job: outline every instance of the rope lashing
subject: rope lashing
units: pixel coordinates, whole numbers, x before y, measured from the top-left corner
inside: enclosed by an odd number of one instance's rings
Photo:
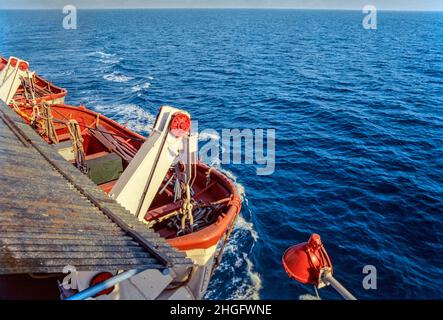
[[[181,227],[182,231],[186,230],[186,221],[189,221],[189,226],[192,232],[194,221],[192,210],[193,210],[193,205],[191,201],[190,188],[189,184],[185,184],[185,197],[183,200],[183,202],[181,210],[182,217],[181,222]]]
[[[67,127],[69,131],[70,137],[73,147],[76,165],[79,170],[85,174],[89,171],[88,170],[85,159],[85,154],[83,144],[83,138],[81,134],[80,127],[76,119],[68,119],[67,122]]]
[[[43,134],[46,134],[47,138],[53,143],[59,143],[59,140],[54,124],[51,108],[46,102],[43,102],[42,105],[41,116],[39,117],[43,118],[44,122],[43,127]]]
[[[40,111],[39,107],[37,103],[35,89],[34,77],[27,71],[27,76],[24,80],[22,84],[24,89],[25,97],[28,101],[31,101],[32,106],[33,110],[31,116],[31,125],[35,127],[37,119],[40,115]],[[27,87],[29,87],[29,93],[28,95]],[[28,83],[28,85],[26,85],[26,80]]]

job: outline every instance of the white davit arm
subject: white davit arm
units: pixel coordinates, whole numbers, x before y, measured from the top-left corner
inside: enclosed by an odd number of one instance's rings
[[[21,83],[21,79],[27,77],[28,75],[29,64],[27,62],[14,57],[10,57],[7,64],[0,73],[0,100],[4,101],[7,105],[12,100],[15,94]]]
[[[167,106],[162,106],[158,115],[152,132],[128,166],[110,192],[110,196],[112,197],[133,214],[142,222],[144,217],[151,205],[169,169],[173,163],[178,157],[188,163],[196,160],[198,138],[197,135],[190,135],[190,118],[189,113],[178,109]]]

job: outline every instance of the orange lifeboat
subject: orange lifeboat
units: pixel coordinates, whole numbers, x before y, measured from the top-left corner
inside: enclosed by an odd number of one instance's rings
[[[49,104],[64,103],[64,99],[67,94],[67,90],[56,86],[45,79],[35,74],[33,80],[35,97],[37,103],[41,103],[43,100]],[[26,89],[29,91],[29,88],[24,88],[23,85],[21,85],[14,96],[14,101],[19,105],[26,103],[25,90]],[[0,72],[8,64],[8,60],[0,56]],[[11,64],[14,68],[17,62],[14,58],[11,62]],[[23,60],[21,63],[25,63]]]
[[[173,215],[181,206],[181,201],[174,201],[174,194],[173,185],[167,185],[173,174],[172,168],[168,173],[160,192],[156,196],[144,219],[153,228],[173,246],[178,249],[184,251],[213,248],[220,242],[232,226],[241,208],[240,198],[233,183],[220,172],[198,161],[196,165],[196,173],[192,187],[193,199],[199,212],[193,214],[201,216],[200,224],[190,233],[180,234],[171,219],[163,219]],[[117,154],[122,160],[123,169],[127,166],[136,152],[140,149],[146,138],[108,118],[83,106],[78,107],[64,104],[53,104],[51,110],[55,132],[58,143],[54,145],[58,147],[70,142],[70,133],[66,124],[68,120],[74,120],[79,124],[86,162],[104,158],[111,154]],[[33,107],[28,104],[20,106],[20,115],[30,124]],[[101,181],[96,183],[108,194],[118,179],[107,181]],[[41,124],[36,129],[48,143],[52,143]],[[103,136],[108,138],[109,142],[103,141]],[[68,161],[74,162],[72,158]]]

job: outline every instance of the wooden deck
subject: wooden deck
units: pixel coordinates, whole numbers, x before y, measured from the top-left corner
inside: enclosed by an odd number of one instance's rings
[[[109,197],[88,178],[60,156],[52,145],[48,144],[12,110],[0,101],[0,274],[47,273],[60,273],[66,265],[75,266],[78,271],[109,271],[133,269],[171,268],[175,267],[190,268],[193,264],[184,254],[171,247],[164,239],[141,223],[130,213]]]

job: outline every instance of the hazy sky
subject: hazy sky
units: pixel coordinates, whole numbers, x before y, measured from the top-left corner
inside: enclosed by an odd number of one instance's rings
[[[0,8],[5,9],[29,9],[50,8],[57,9],[69,4],[75,5],[79,8],[171,8],[176,7],[203,8],[208,7],[251,8],[297,8],[320,9],[354,9],[361,10],[364,5],[370,4],[374,5],[380,10],[443,10],[443,0],[0,0]]]

